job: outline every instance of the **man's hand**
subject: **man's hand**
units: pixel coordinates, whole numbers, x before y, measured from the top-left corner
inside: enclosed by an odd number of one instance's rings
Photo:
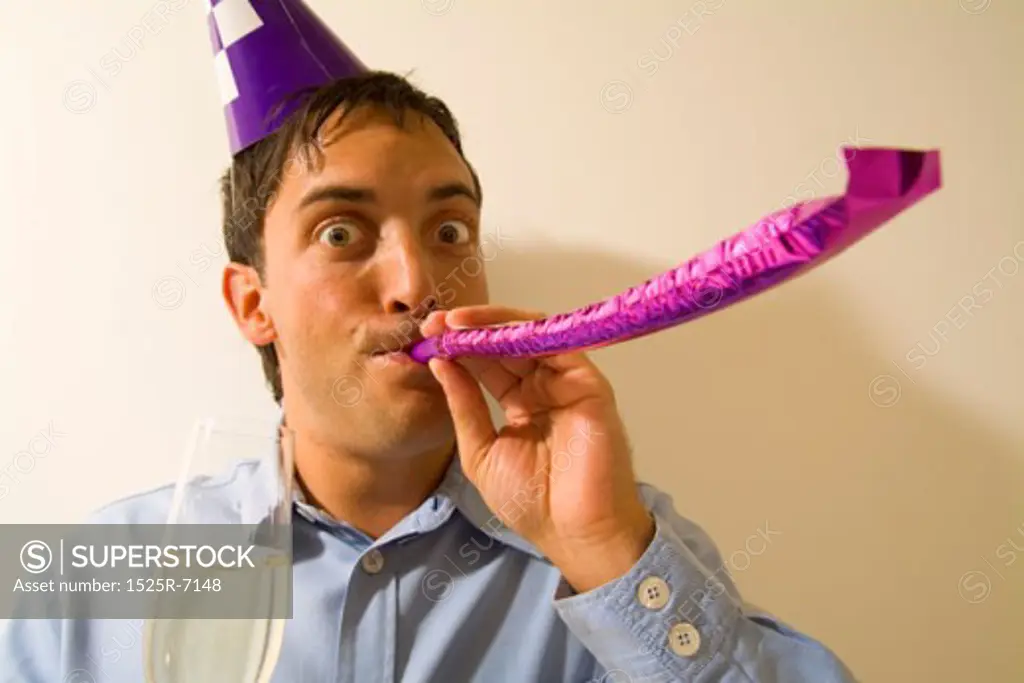
[[[501,521],[537,547],[559,568],[568,583],[578,592],[587,592],[623,575],[638,561],[654,537],[654,522],[638,495],[628,441],[609,382],[583,353],[567,353],[536,359],[502,359],[464,358],[453,361],[431,359],[430,368],[443,387],[452,416],[463,471]],[[424,322],[420,330],[427,336],[440,334],[447,327],[474,327],[537,319],[544,314],[486,305],[434,312]],[[480,385],[492,395],[504,411],[507,424],[496,431]]]

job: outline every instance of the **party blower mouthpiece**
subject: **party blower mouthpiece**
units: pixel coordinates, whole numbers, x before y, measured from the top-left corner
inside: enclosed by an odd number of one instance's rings
[[[538,320],[493,327],[457,329],[424,339],[409,347],[409,356],[423,364],[435,357],[452,359],[464,356],[530,358],[609,346],[692,321],[743,300],[803,274],[834,257],[941,186],[940,152],[878,147],[842,147],[848,174],[847,189],[842,195],[809,200],[769,214],[750,227],[726,239],[676,267],[616,295],[577,309]]]

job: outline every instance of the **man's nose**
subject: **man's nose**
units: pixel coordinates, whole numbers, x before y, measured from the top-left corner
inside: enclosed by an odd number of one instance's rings
[[[383,307],[386,313],[409,315],[418,319],[423,318],[438,306],[436,286],[430,254],[422,246],[417,238],[410,236],[403,236],[394,240],[381,266],[382,293]]]

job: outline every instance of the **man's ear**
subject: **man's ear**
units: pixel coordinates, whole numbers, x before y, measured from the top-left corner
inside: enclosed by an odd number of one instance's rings
[[[222,280],[222,294],[236,324],[246,339],[255,346],[263,346],[276,340],[276,331],[271,317],[267,311],[267,303],[259,275],[253,267],[230,261],[225,267]]]

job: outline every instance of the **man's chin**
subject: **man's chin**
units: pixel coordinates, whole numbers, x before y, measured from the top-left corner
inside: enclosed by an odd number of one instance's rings
[[[438,384],[432,388],[424,386],[419,388],[395,387],[388,391],[377,392],[366,404],[363,419],[378,422],[378,427],[391,431],[395,435],[415,435],[420,438],[436,431],[443,431],[451,429],[451,418],[443,392]]]

